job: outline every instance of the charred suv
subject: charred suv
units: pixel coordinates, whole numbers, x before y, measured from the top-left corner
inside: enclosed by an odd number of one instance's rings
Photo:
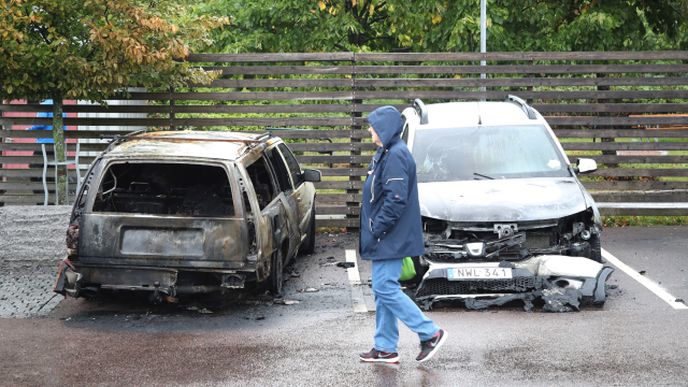
[[[592,198],[578,179],[576,175],[597,170],[593,159],[579,159],[572,165],[545,119],[533,108],[517,97],[509,96],[506,101],[461,102],[428,104],[416,99],[413,107],[404,110],[405,125],[402,138],[407,142],[417,164],[420,203],[426,244],[426,253],[416,261],[420,272],[415,299],[427,308],[440,299],[463,299],[468,307],[479,308],[519,299],[531,307],[533,300],[543,298],[546,308],[577,309],[580,300],[601,304],[606,300],[605,282],[613,270],[602,264],[600,240],[602,228],[599,212]]]
[[[103,289],[148,291],[153,298],[173,300],[180,293],[199,293],[243,288],[249,284],[258,284],[277,294],[281,292],[283,267],[300,252],[313,252],[315,237],[315,189],[312,183],[321,180],[318,170],[301,170],[296,158],[280,138],[264,134],[217,132],[174,131],[137,133],[114,141],[90,166],[74,206],[67,234],[68,257],[60,264],[55,291],[76,297],[91,295]]]

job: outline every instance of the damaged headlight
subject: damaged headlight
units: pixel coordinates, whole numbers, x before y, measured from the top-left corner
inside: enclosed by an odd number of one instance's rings
[[[451,222],[428,218],[423,219],[426,247],[426,259],[438,262],[450,262],[470,260],[480,261],[519,260],[535,255],[549,254],[586,257],[601,263],[601,251],[600,242],[601,226],[597,225],[591,209],[557,219],[503,223],[487,223]]]

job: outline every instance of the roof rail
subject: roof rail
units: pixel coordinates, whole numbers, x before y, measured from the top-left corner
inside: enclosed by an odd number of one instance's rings
[[[421,99],[415,99],[413,103],[413,108],[416,110],[420,117],[420,124],[423,125],[428,123],[429,122],[427,109],[425,105]]]
[[[115,135],[112,141],[111,141],[103,152],[104,153],[108,153],[113,148],[117,145],[130,139],[134,136],[142,133],[146,133],[150,130],[146,129],[142,129],[129,132],[123,135]],[[103,136],[101,133],[101,139]]]
[[[509,94],[507,97],[507,101],[512,102],[513,102],[519,105],[520,107],[526,114],[529,119],[536,119],[537,117],[533,109],[522,99],[514,95]]]
[[[272,135],[273,134],[269,131],[266,131],[266,132],[262,134],[257,137],[256,141],[261,141],[271,137]],[[275,129],[274,127],[273,129]]]

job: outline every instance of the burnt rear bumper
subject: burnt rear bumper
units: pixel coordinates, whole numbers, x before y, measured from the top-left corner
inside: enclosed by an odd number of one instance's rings
[[[255,273],[247,272],[239,272],[232,270],[194,271],[193,274],[204,273],[212,273],[217,280],[213,283],[193,283],[180,281],[180,277],[191,272],[170,268],[125,266],[117,267],[112,266],[82,265],[76,267],[66,258],[59,265],[54,292],[67,296],[78,297],[87,293],[93,294],[102,289],[113,290],[144,291],[158,293],[174,297],[178,294],[189,293],[208,293],[225,289],[241,289],[245,287],[246,278]]]

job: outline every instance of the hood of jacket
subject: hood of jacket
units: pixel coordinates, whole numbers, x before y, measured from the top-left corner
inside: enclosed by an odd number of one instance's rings
[[[382,106],[371,112],[367,119],[370,124],[374,129],[383,144],[383,148],[389,148],[394,143],[399,140],[403,128],[401,114],[394,106]]]

